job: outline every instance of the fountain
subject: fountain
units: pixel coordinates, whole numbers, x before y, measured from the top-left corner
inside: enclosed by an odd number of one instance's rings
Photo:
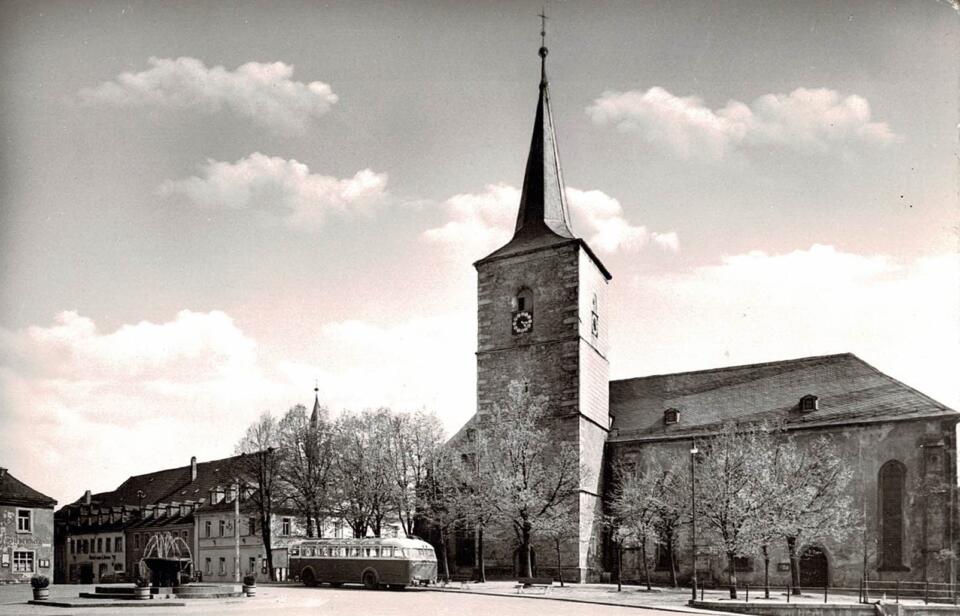
[[[149,570],[149,579],[152,587],[169,587],[178,586],[182,583],[188,581],[192,570],[192,556],[189,546],[181,537],[172,535],[169,531],[151,537],[144,550],[144,555],[139,564],[141,577],[147,578],[144,569]]]
[[[239,584],[203,584],[190,582],[193,571],[193,566],[191,550],[185,540],[169,531],[152,536],[144,547],[144,555],[135,568],[139,579],[148,580],[150,585],[150,599],[195,599],[237,597],[242,596]],[[98,586],[93,593],[80,593],[80,598],[109,599],[135,599],[135,588],[131,586],[117,585],[112,587]],[[168,603],[164,605],[184,605],[182,604]]]

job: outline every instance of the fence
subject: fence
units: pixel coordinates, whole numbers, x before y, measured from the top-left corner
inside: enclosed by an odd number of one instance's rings
[[[832,596],[835,601],[842,598],[852,599],[856,595],[858,603],[868,603],[882,601],[890,601],[898,603],[902,600],[922,600],[924,604],[935,603],[958,605],[960,601],[960,584],[949,583],[900,581],[861,580],[858,587],[828,586],[817,587],[813,586],[798,587],[778,585],[769,585],[769,596],[785,595],[788,604],[800,594],[806,601],[811,595],[823,598],[823,603],[829,603]],[[754,600],[765,599],[767,588],[762,585],[737,584],[738,597],[749,603],[752,595]],[[700,585],[700,599],[704,601],[706,585]],[[725,590],[730,587],[719,584],[710,587],[715,590]]]

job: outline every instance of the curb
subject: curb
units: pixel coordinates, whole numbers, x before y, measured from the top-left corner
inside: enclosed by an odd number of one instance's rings
[[[693,608],[685,609],[673,606],[625,604],[606,601],[565,597],[554,597],[542,595],[505,594],[470,590],[448,589],[437,588],[428,586],[423,590],[434,592],[467,594],[487,596],[555,601],[574,603],[641,609],[688,614],[721,614],[725,616],[730,616],[730,612],[724,612],[699,608]]]

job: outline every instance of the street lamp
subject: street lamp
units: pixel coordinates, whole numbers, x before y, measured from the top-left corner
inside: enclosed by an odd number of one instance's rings
[[[695,441],[690,450],[691,501],[692,507],[691,511],[692,529],[692,558],[693,568],[692,579],[691,600],[695,603],[697,596],[697,573],[696,569],[697,563],[696,512],[696,496],[695,473],[695,465],[696,455],[699,453]]]

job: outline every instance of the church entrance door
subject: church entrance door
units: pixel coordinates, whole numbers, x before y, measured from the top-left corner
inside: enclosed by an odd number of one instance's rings
[[[821,548],[814,546],[809,546],[801,553],[799,566],[800,574],[800,583],[801,587],[807,587],[822,588],[828,584],[828,560],[826,554]]]

